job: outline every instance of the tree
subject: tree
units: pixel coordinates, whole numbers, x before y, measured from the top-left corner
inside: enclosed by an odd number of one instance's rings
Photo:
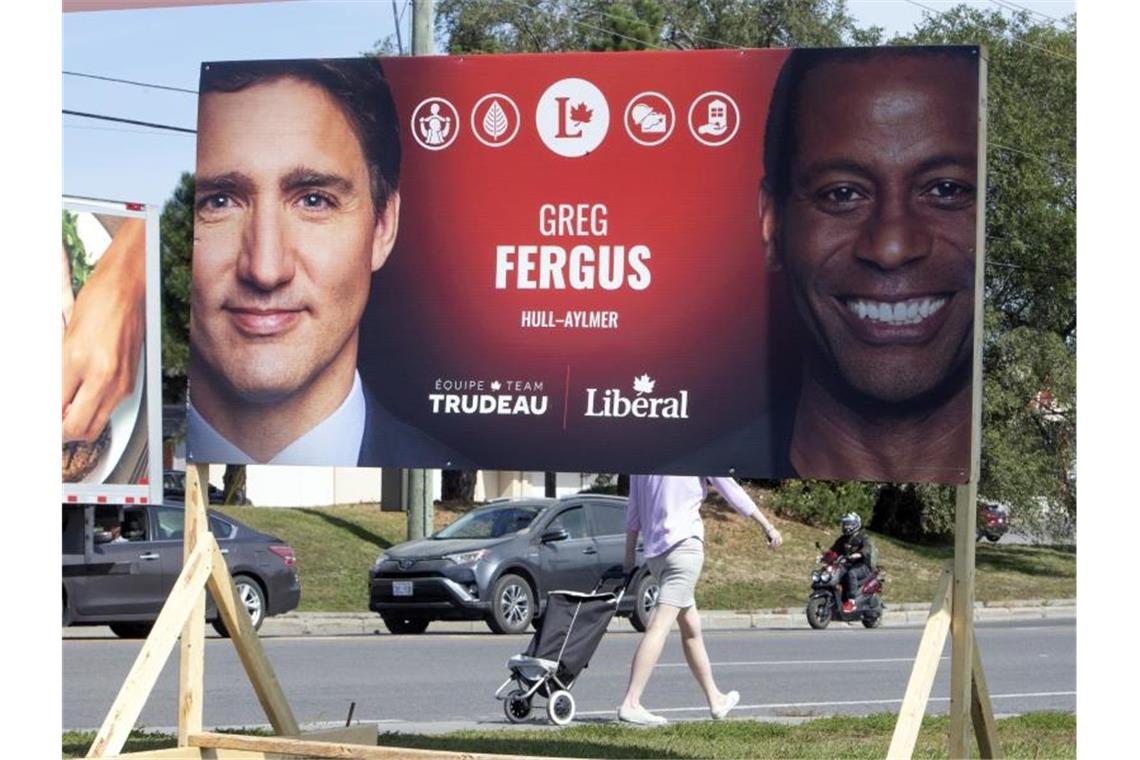
[[[189,352],[190,295],[191,285],[191,257],[193,245],[194,196],[194,174],[183,173],[169,200],[164,205],[160,219],[161,261],[163,402],[173,404],[186,403],[186,380]]]
[[[875,43],[882,32],[876,28],[858,29],[843,0],[589,0],[582,2],[551,0],[525,3],[514,0],[441,0],[437,8],[436,31],[451,54],[593,50],[638,50],[650,48],[694,49],[699,48],[812,46]]]
[[[984,387],[982,467],[979,491],[985,498],[1010,505],[1019,529],[1043,537],[1068,537],[1076,521],[1075,453],[1076,403],[1076,186],[1076,31],[1072,16],[1059,25],[1035,21],[1027,12],[1010,17],[961,6],[949,12],[927,16],[912,35],[891,41],[902,44],[984,44],[988,52],[988,144],[987,157]],[[929,512],[952,513],[952,489],[926,489],[919,494]]]
[[[185,404],[187,397],[187,375],[189,352],[190,301],[191,283],[191,260],[193,244],[194,202],[195,187],[193,173],[183,173],[169,200],[164,205],[160,220],[160,257],[161,261],[163,402],[171,404]],[[245,504],[245,465],[227,465],[223,478],[227,504]]]

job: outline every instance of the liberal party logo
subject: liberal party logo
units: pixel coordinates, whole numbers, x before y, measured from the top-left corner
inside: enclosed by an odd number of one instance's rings
[[[634,397],[626,397],[619,388],[610,388],[600,392],[598,388],[587,388],[587,408],[584,416],[591,417],[663,419],[688,419],[688,390],[680,390],[678,394],[673,396],[653,396],[656,383],[646,372],[634,379],[632,385]]]
[[[554,153],[567,157],[582,157],[595,150],[605,138],[609,127],[609,108],[604,95],[595,85],[583,79],[569,78],[559,81],[549,87],[540,98],[536,110],[536,127],[543,142]]]

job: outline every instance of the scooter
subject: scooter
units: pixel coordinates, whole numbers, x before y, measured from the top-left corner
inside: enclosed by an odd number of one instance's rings
[[[816,547],[822,551],[816,561],[821,566],[812,572],[812,591],[806,607],[806,615],[810,626],[814,629],[825,629],[832,620],[851,623],[859,621],[867,628],[880,627],[884,608],[881,599],[882,579],[879,570],[874,570],[862,583],[854,600],[854,609],[850,612],[844,612],[841,587],[839,580],[845,567],[845,559],[832,550],[825,550],[817,543]]]

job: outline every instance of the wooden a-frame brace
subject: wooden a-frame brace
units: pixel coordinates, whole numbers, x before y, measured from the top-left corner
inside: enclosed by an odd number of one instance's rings
[[[500,758],[505,756],[376,746],[376,725],[370,724],[308,733],[303,736],[241,600],[217,542],[208,529],[206,491],[208,464],[191,464],[187,472],[183,568],[88,752],[87,757],[172,758],[210,758],[251,759],[293,755],[349,759],[409,757],[420,758]],[[278,737],[256,737],[203,732],[205,617],[205,591],[209,589],[260,703]],[[181,640],[179,679],[178,746],[171,749],[119,754],[179,636]]]

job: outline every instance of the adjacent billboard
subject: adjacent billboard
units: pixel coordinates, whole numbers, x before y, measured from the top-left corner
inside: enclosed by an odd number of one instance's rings
[[[140,204],[64,197],[62,215],[61,301],[62,305],[62,477],[64,503],[123,504],[161,501],[161,409],[158,218],[156,209]]]
[[[726,474],[743,476],[965,482],[968,469],[980,147],[978,47],[758,50],[228,62],[203,64],[200,87],[187,456],[203,462]]]

